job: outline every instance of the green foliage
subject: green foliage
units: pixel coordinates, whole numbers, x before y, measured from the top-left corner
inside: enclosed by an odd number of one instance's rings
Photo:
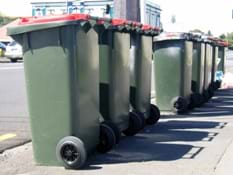
[[[193,29],[195,30],[190,30],[190,32],[199,33],[204,34],[204,32],[203,32],[199,29]]]
[[[18,18],[15,18],[4,16],[0,14],[0,26],[6,25],[7,24],[16,19]]]
[[[209,36],[213,36],[212,32],[209,30],[208,29],[207,35]]]
[[[172,15],[171,20],[172,24],[176,23],[176,16],[174,15]]]
[[[229,47],[233,47],[233,32],[231,32],[226,34],[222,34],[218,37],[230,43],[232,45]]]
[[[224,34],[222,34],[218,37],[221,39],[226,39],[226,35]]]

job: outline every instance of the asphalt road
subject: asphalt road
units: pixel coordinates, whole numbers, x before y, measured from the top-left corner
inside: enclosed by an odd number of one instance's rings
[[[25,83],[24,74],[23,63],[7,63],[5,59],[4,61],[0,62],[0,152],[4,151],[7,148],[11,148],[26,142],[30,141],[29,122],[27,106],[26,97]]]

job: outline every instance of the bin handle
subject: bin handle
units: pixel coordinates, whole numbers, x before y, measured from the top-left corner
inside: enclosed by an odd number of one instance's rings
[[[31,48],[30,35],[29,31],[28,33],[26,33],[27,46],[28,48],[31,52],[32,54],[33,52]]]
[[[61,29],[59,27],[58,32],[58,45],[61,46],[63,45],[62,36]]]

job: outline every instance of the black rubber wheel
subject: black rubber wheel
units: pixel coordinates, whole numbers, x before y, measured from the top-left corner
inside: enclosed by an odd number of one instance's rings
[[[116,140],[116,144],[118,144],[120,140],[121,134],[121,133],[118,127],[117,126],[117,125],[110,121],[104,121],[103,123],[107,124],[110,128],[111,126],[111,128],[114,132]]]
[[[213,85],[214,84],[211,84],[208,89],[209,95],[209,99],[213,97],[214,95],[214,90],[215,92]]]
[[[210,96],[208,90],[204,90],[203,92],[204,102],[207,102],[209,100]]]
[[[221,86],[221,81],[219,80],[218,79],[215,83],[216,90],[220,88]]]
[[[188,107],[188,103],[186,99],[183,97],[176,97],[172,99],[171,104],[171,110],[176,113],[182,113],[186,112]]]
[[[142,130],[146,125],[146,121],[145,117],[143,113],[138,111],[133,111],[136,113],[137,113],[140,118],[142,123],[141,128]]]
[[[194,93],[192,94],[191,94],[190,98],[190,102],[188,106],[189,109],[192,109],[196,107],[197,105],[198,107],[199,101],[198,94]]]
[[[87,157],[86,149],[85,148],[84,144],[79,138],[72,136],[69,136],[65,137],[58,142],[56,149],[56,154],[58,161],[62,162],[65,168],[72,169],[77,169],[81,168],[85,164]]]
[[[122,132],[127,136],[132,136],[139,132],[143,126],[143,122],[141,117],[135,112],[130,112],[129,115],[129,127],[125,130]]]
[[[198,93],[197,96],[198,102],[196,106],[198,107],[202,107],[201,106],[204,102],[205,101],[203,96],[202,95]]]
[[[11,63],[16,63],[17,61],[17,59],[10,59]]]
[[[149,125],[152,125],[157,123],[160,118],[160,111],[158,107],[152,104],[150,106],[150,116],[146,119],[146,123]]]
[[[101,123],[100,128],[100,133],[99,144],[97,146],[97,151],[101,153],[105,153],[111,150],[116,143],[116,137],[114,131],[109,125],[105,123]]]

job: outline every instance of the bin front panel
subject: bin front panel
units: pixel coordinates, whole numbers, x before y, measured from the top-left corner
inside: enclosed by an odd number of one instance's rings
[[[23,54],[24,59],[26,82],[30,118],[32,135],[32,140],[36,162],[40,164],[56,165],[58,164],[55,150],[57,144],[61,138],[72,134],[72,122],[73,111],[71,107],[72,105],[72,75],[74,72],[74,66],[75,61],[74,48],[70,46],[74,37],[72,27],[65,27],[61,29],[52,29],[36,31],[29,34],[23,34],[23,44],[24,56]],[[59,45],[60,37],[60,31],[65,37],[63,41],[63,46]],[[66,36],[66,33],[70,33],[71,34]]]
[[[225,73],[225,66],[226,52],[226,48],[222,46],[219,46],[219,50],[218,57],[220,59],[217,70],[219,71],[223,71],[221,72]]]
[[[149,115],[150,110],[151,86],[152,57],[152,37],[150,36],[141,36],[139,43],[139,47],[137,50],[137,54],[136,67],[137,71],[135,75],[137,76],[136,79],[136,109],[142,112],[147,114],[146,117],[150,116]]]
[[[182,63],[183,61],[181,72],[182,70],[181,77],[182,75],[181,85],[182,83],[180,90],[181,90],[180,94],[182,95],[180,96],[187,97],[187,100],[190,95],[191,93],[191,89],[192,71],[192,59],[193,43],[190,41],[185,41],[184,44],[184,52],[182,58],[183,58]]]
[[[130,37],[128,33],[113,32],[112,35],[113,42],[112,49],[112,54],[110,60],[110,67],[111,65],[110,72],[110,93],[109,97],[110,103],[110,115],[113,122],[117,124],[120,129],[123,130],[127,128],[128,126],[129,115],[128,117],[129,109],[129,104],[130,96],[129,98],[130,82],[129,57],[130,43]]]
[[[111,120],[110,114],[109,111],[110,108],[109,103],[110,105],[109,98],[109,92],[110,74],[110,68],[111,48],[109,45],[105,44],[100,44],[99,47],[99,56],[100,62],[99,60],[100,78],[100,85],[99,89],[100,97],[100,112],[106,121],[107,120]]]
[[[214,82],[216,79],[215,75],[217,70],[217,66],[218,52],[218,47],[216,46],[211,47],[213,48],[212,53],[212,71],[211,78],[211,82]]]
[[[198,42],[193,42],[193,54],[192,71],[192,90],[194,93],[198,93],[201,94],[202,92],[204,80],[204,65],[205,51],[205,47],[204,43]]]
[[[100,116],[99,109],[99,56],[98,37],[96,32],[92,29],[85,31],[81,28],[77,27],[76,38],[77,51],[76,52],[76,71],[75,75],[76,83],[75,87],[76,95],[77,102],[75,107],[76,111],[76,115],[79,117],[74,117],[75,119],[73,123],[73,127],[75,130],[74,134],[75,134],[82,139],[84,143],[87,150],[94,150],[99,141],[99,120]]]
[[[199,74],[200,72],[199,79],[199,86],[198,93],[202,93],[201,94],[203,93],[204,79],[205,62],[205,44],[203,43],[201,43],[201,47],[200,62],[200,69]]]
[[[182,84],[181,79],[182,61],[184,53],[184,42],[181,40],[169,40],[165,41],[155,42],[154,61],[154,73],[155,77],[156,103],[160,110],[170,110],[171,108],[171,101],[174,97],[181,96],[180,91]]]
[[[212,70],[211,72],[212,64],[212,48],[210,44],[205,44],[206,51],[205,54],[205,68],[204,83],[204,90],[207,90],[211,82],[211,74]]]

